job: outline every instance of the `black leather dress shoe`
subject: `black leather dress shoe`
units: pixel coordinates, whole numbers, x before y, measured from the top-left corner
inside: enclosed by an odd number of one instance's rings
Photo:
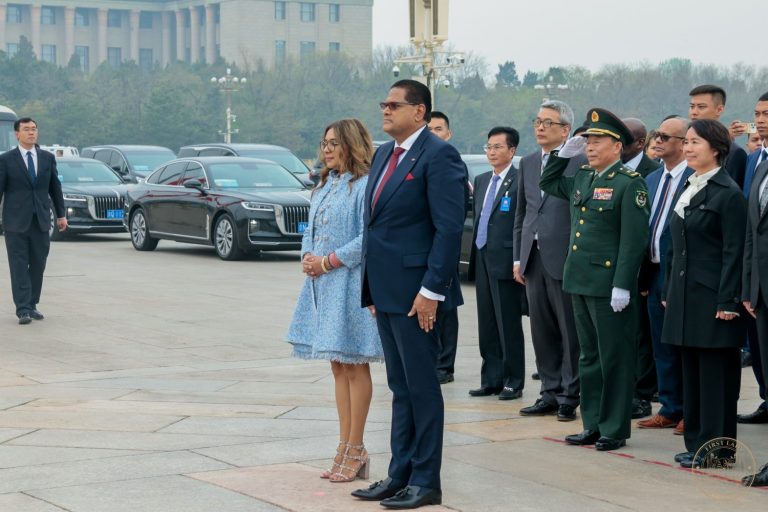
[[[595,430],[585,430],[578,434],[570,435],[565,437],[566,444],[577,445],[591,445],[595,444],[600,437],[600,432]]]
[[[646,400],[638,399],[633,399],[631,417],[633,419],[637,419],[645,417],[650,416],[652,412],[652,407],[650,401]]]
[[[21,325],[26,325],[31,323],[32,321],[30,314],[26,313],[20,315],[18,319],[18,323]]]
[[[500,387],[499,388],[493,387],[488,387],[486,388],[482,387],[475,389],[469,391],[469,395],[474,397],[478,397],[494,395],[497,395],[504,389]]]
[[[404,484],[394,481],[390,478],[375,482],[365,489],[358,489],[352,492],[351,495],[362,500],[375,501],[379,501],[394,496],[399,491],[404,488]]]
[[[444,372],[438,372],[438,380],[440,384],[446,384],[454,381],[454,376],[452,373]]]
[[[567,404],[562,404],[558,406],[557,416],[557,420],[563,422],[576,420],[576,416],[575,407]]]
[[[745,485],[753,487],[763,487],[768,486],[768,463],[762,467],[762,468],[757,474],[750,476],[744,477],[741,482]]]
[[[29,316],[34,320],[43,320],[44,316],[41,312],[37,310],[34,310],[29,313]]]
[[[520,414],[527,416],[539,416],[551,414],[555,413],[558,409],[558,405],[549,403],[539,397],[533,405],[526,407],[520,409]]]
[[[746,424],[763,424],[768,423],[768,408],[764,402],[755,412],[749,414],[743,415],[737,415],[737,423]]]
[[[407,486],[391,497],[381,501],[380,505],[392,509],[412,509],[427,505],[438,505],[442,503],[442,492],[438,489],[432,489],[415,486]]]
[[[752,366],[753,360],[752,361],[751,351],[742,349],[741,352],[741,367],[743,368],[747,367]]]
[[[522,397],[522,390],[509,387],[504,387],[502,391],[499,393],[498,400],[509,400],[516,399]]]
[[[606,451],[615,450],[626,445],[626,439],[616,439],[605,437],[600,437],[595,444],[595,449],[599,451]]]
[[[688,458],[691,458],[695,455],[691,452],[682,452],[677,454],[674,456],[674,460],[677,464]]]

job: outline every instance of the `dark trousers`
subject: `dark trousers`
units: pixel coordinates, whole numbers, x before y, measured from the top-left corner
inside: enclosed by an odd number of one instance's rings
[[[535,353],[537,369],[541,380],[541,398],[549,404],[564,404],[575,406],[579,405],[579,382],[578,363],[580,350],[570,295],[562,291],[562,281],[554,278],[547,272],[542,262],[538,248],[534,245],[531,250],[525,274],[533,348]]]
[[[523,390],[525,379],[524,338],[522,323],[522,303],[524,290],[520,284],[511,279],[496,279],[489,276],[489,268],[494,262],[488,261],[485,249],[479,249],[477,253],[476,288],[478,321],[479,347],[482,359],[481,374],[481,387],[488,388],[508,387]]]
[[[581,412],[584,428],[588,430],[598,430],[602,436],[617,439],[628,439],[631,432],[631,415],[635,368],[637,329],[636,297],[632,298],[625,309],[617,313],[612,310],[609,297],[595,297],[579,295],[571,295],[581,350],[579,365],[581,384]]]
[[[740,348],[709,348],[681,347],[683,377],[685,433],[684,438],[687,451],[695,452],[706,443],[718,437],[736,438],[737,430],[737,404],[741,379]]]
[[[635,373],[635,398],[650,401],[658,390],[657,381],[657,375],[654,358],[652,338],[650,331],[650,323],[647,302],[647,297],[637,296],[638,306],[637,308],[638,320],[637,355]]]
[[[683,416],[683,396],[682,363],[679,346],[661,343],[665,309],[661,302],[661,290],[664,278],[657,264],[651,277],[647,306],[650,323],[654,359],[658,385],[660,407],[659,414],[673,420],[680,420]]]
[[[50,245],[49,232],[40,230],[37,221],[34,217],[29,229],[24,233],[5,232],[5,241],[10,271],[12,294],[17,316],[34,311],[40,300],[44,272]]]
[[[766,301],[766,293],[761,290],[760,297],[756,309],[756,319],[755,324],[758,343],[758,353],[752,352],[753,364],[753,371],[757,363],[761,370],[760,377],[756,374],[761,392],[761,398],[765,399],[765,388],[768,387],[768,301]]]
[[[438,373],[453,374],[457,350],[459,322],[457,308],[454,308],[439,312],[438,322],[436,327],[438,336],[439,346],[439,352],[437,364]]]
[[[385,358],[388,385],[392,393],[391,451],[392,456],[388,472],[389,477],[399,483],[435,489],[439,489],[443,439],[444,405],[439,382],[436,373],[438,346],[437,336],[434,330],[427,334],[419,328],[417,316],[409,317],[404,314],[393,314],[377,312],[376,318]]]
[[[768,382],[764,375],[765,364],[763,363],[764,353],[768,348],[762,348],[768,346],[768,340],[764,337],[768,334],[768,330],[761,338],[766,340],[761,346],[760,341],[761,337],[758,332],[757,323],[756,319],[747,313],[745,316],[745,322],[747,329],[747,341],[752,360],[752,369],[758,384],[760,398],[765,402],[766,396],[766,386]],[[760,302],[765,303],[761,300]]]

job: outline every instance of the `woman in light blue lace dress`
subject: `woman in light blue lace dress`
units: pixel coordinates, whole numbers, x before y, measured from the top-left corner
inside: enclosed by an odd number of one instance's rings
[[[330,360],[335,383],[335,395],[340,425],[340,440],[332,468],[320,475],[334,482],[345,482],[368,476],[368,456],[363,444],[363,433],[372,395],[372,384],[368,362],[384,360],[375,320],[369,311],[361,306],[361,260],[363,229],[364,196],[373,149],[370,136],[363,124],[353,118],[335,122],[326,128],[321,146],[325,164],[320,181],[312,196],[308,225],[302,241],[302,265],[306,276],[286,338],[293,346],[293,355],[300,358]]]

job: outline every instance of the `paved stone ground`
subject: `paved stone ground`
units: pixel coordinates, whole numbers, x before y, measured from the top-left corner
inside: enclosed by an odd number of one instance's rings
[[[381,510],[377,503],[358,503],[347,494],[365,483],[331,484],[317,477],[336,447],[336,429],[331,377],[327,363],[294,360],[282,339],[301,280],[297,254],[273,254],[232,263],[219,261],[211,249],[163,241],[154,253],[134,252],[126,235],[81,238],[53,244],[41,308],[47,319],[18,327],[13,311],[4,248],[0,253],[0,512],[103,512],[316,511]],[[520,418],[519,409],[537,398],[538,382],[528,381],[523,399],[504,403],[493,398],[469,398],[466,391],[478,384],[479,361],[473,287],[464,287],[468,304],[460,309],[461,329],[456,382],[444,386],[447,411],[443,475],[444,506],[431,509],[475,511],[529,510],[608,511],[672,509],[685,510],[765,510],[768,496],[764,490],[744,489],[734,483],[680,470],[670,463],[673,454],[683,449],[682,440],[669,431],[634,431],[628,447],[612,454],[562,445],[563,435],[579,431],[581,423],[560,424],[552,418]],[[374,396],[366,439],[372,458],[372,479],[384,478],[388,461],[389,394],[381,365],[374,367]],[[738,436],[751,448],[759,464],[768,461],[768,426],[743,426]],[[740,411],[752,411],[759,401],[751,372],[744,372]],[[528,350],[528,374],[533,370],[532,350]]]

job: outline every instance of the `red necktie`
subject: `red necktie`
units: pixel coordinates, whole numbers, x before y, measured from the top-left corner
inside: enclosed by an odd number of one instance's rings
[[[374,210],[379,197],[386,184],[397,167],[399,158],[402,153],[406,150],[401,147],[395,147],[389,162],[388,166],[379,184],[372,201],[371,211]]]

